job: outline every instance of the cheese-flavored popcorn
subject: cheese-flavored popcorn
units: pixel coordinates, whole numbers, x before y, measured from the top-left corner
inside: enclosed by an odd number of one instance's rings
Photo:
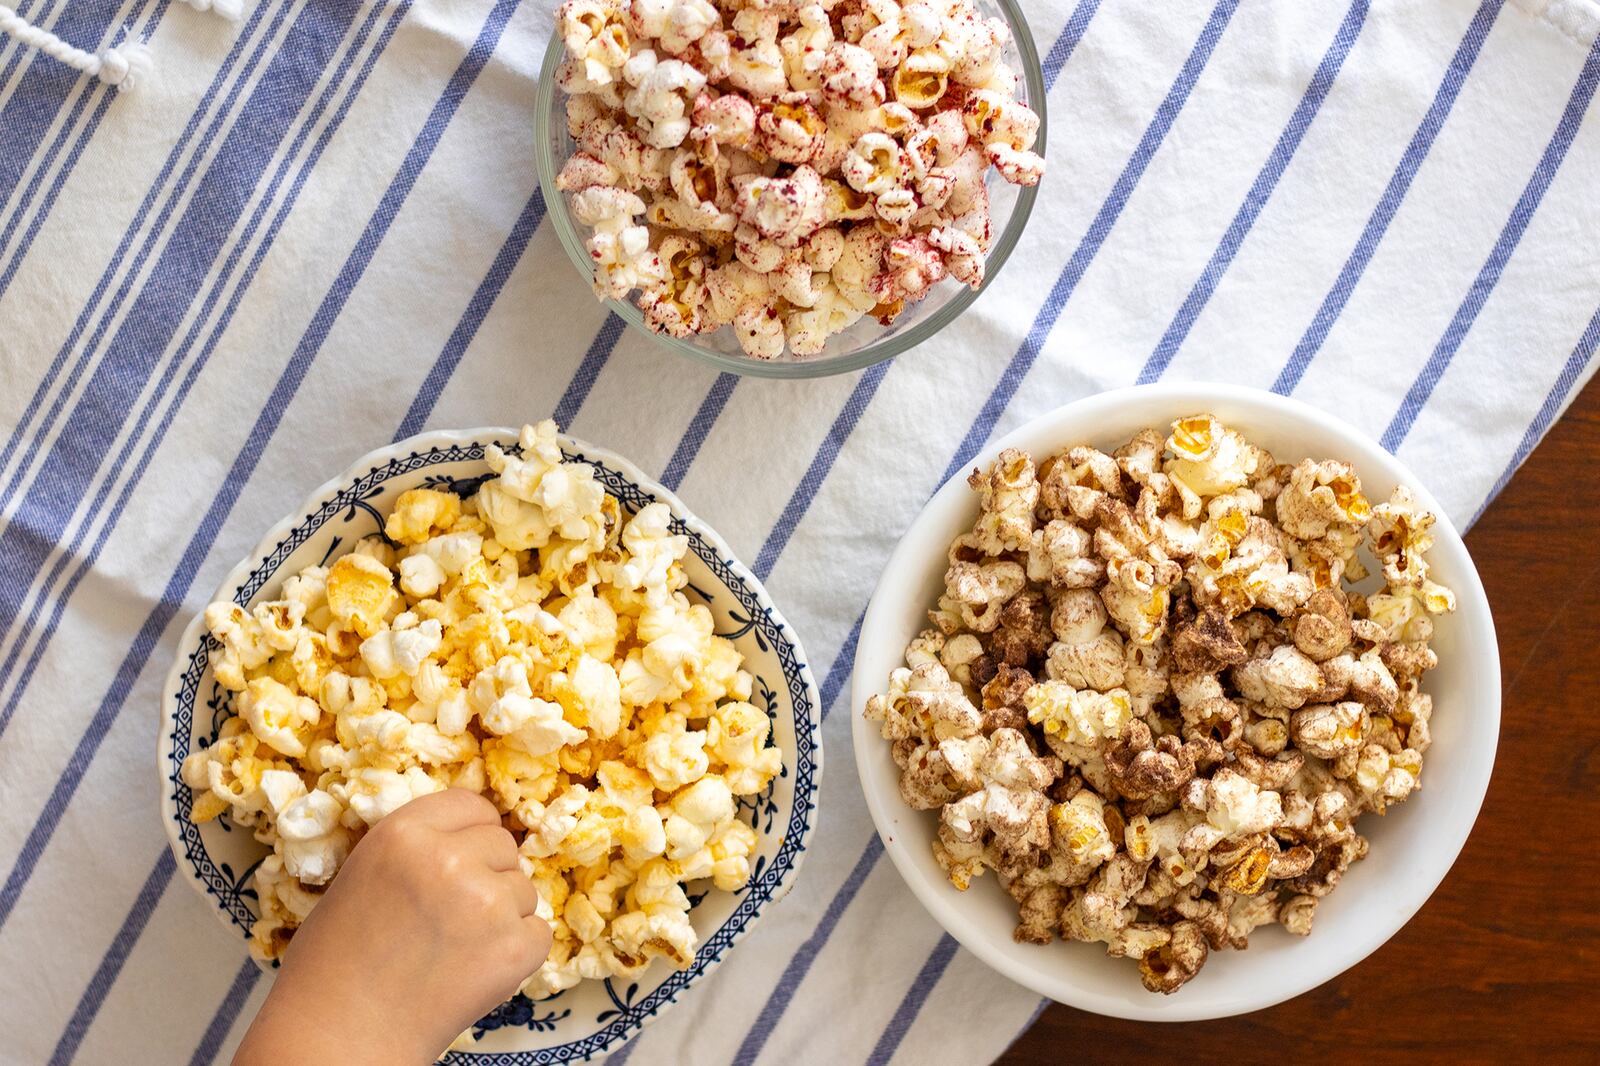
[[[738,816],[737,796],[759,794],[783,769],[766,713],[749,703],[753,684],[733,643],[715,634],[711,612],[685,596],[688,541],[660,502],[627,517],[585,464],[565,462],[553,422],[523,428],[516,449],[487,448],[491,476],[470,499],[428,488],[402,493],[383,522],[386,537],[365,537],[345,556],[285,579],[282,597],[248,610],[226,602],[207,608],[218,680],[232,695],[234,711],[212,744],[187,756],[179,775],[194,794],[191,816],[198,823],[225,813],[274,849],[255,874],[261,915],[252,932],[252,951],[276,959],[361,835],[412,798],[452,786],[484,792],[505,815],[556,941],[549,959],[524,987],[543,995],[584,980],[635,974],[657,955],[688,966],[697,945],[683,884],[700,880],[730,892],[746,884],[759,838]],[[663,0],[636,10],[577,3],[562,9],[576,21],[594,17],[626,34],[635,22],[689,35],[710,4]],[[845,237],[834,234],[781,253],[825,275],[845,254]]]
[[[238,698],[238,713],[257,738],[281,754],[292,757],[304,756],[306,750],[306,734],[320,719],[322,709],[315,700],[299,695],[272,677],[260,677],[250,681]]]
[[[768,746],[770,722],[764,713],[747,702],[730,702],[718,705],[707,724],[707,749],[727,767],[723,774],[735,795],[747,795],[760,792],[781,769],[781,754],[778,749]]]
[[[418,544],[436,534],[448,531],[461,514],[460,501],[454,494],[430,489],[413,489],[402,493],[385,523],[385,534],[390,540],[400,544]]]
[[[227,688],[236,691],[245,688],[246,674],[263,666],[273,655],[274,649],[256,619],[235,603],[220,602],[209,605],[204,614],[205,626],[221,645],[221,653],[215,661],[213,668],[217,680]]]
[[[888,325],[948,274],[975,288],[981,285],[992,229],[984,177],[992,171],[1013,184],[1037,184],[1045,161],[1032,151],[1040,120],[1016,95],[1019,79],[999,61],[1011,38],[1004,20],[980,17],[969,1],[927,2],[803,0],[573,0],[559,9],[557,26],[567,53],[557,80],[568,96],[568,129],[577,145],[557,178],[587,236],[598,296],[621,299],[638,289],[637,303],[649,328],[681,338],[730,326],[747,356],[816,355],[868,313]],[[900,240],[858,245],[872,256],[827,279],[831,266],[785,256],[820,231],[840,237],[880,231]],[[747,274],[727,271],[730,237]],[[434,575],[418,564],[413,581],[423,589]],[[492,508],[508,519],[516,506]],[[685,240],[709,246],[686,252]]]
[[[361,656],[372,676],[380,680],[400,676],[412,677],[438,648],[442,640],[442,630],[438,620],[429,620],[404,629],[394,628],[375,634],[362,643],[360,650]]]
[[[333,619],[361,638],[370,636],[382,626],[399,602],[393,586],[393,574],[384,563],[367,554],[353,552],[340,558],[329,570],[326,582],[326,597]]]
[[[1111,956],[1136,959],[1146,988],[1169,994],[1196,975],[1211,950],[1246,949],[1252,930],[1275,921],[1299,936],[1309,933],[1316,904],[1368,850],[1354,820],[1404,800],[1419,787],[1434,707],[1420,680],[1438,661],[1428,644],[1435,618],[1454,607],[1453,595],[1427,577],[1432,517],[1403,487],[1378,507],[1368,506],[1352,467],[1335,459],[1284,465],[1210,414],[1175,419],[1167,434],[1148,428],[1111,453],[1081,445],[1038,459],[1010,448],[968,479],[978,496],[974,525],[951,543],[943,593],[882,694],[870,696],[863,711],[890,743],[906,804],[938,815],[933,856],[958,890],[991,868],[1018,905],[1017,940],[1045,945],[1057,937],[1103,943]],[[1006,151],[1026,151],[1027,122],[1008,123],[986,88],[966,95],[971,138]],[[1362,595],[1348,586],[1367,574],[1355,552],[1365,531],[1382,570],[1382,588]],[[914,152],[917,159],[939,158],[936,145]],[[877,17],[865,6],[855,25]]]
[[[673,711],[661,715],[643,743],[638,757],[639,765],[648,772],[656,788],[669,792],[701,778],[707,771],[710,761],[705,749],[707,734],[704,730],[688,730],[685,716],[680,712]]]
[[[331,793],[318,789],[297,797],[276,815],[276,826],[279,845],[277,850],[286,871],[302,883],[310,885],[324,884],[332,878],[353,845],[351,836],[342,824],[343,806]]]

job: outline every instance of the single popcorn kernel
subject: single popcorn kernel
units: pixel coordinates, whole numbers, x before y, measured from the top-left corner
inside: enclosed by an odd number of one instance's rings
[[[917,55],[897,70],[892,80],[892,88],[896,100],[912,108],[921,109],[933,106],[945,94],[947,87],[947,75],[944,70],[919,68]]]
[[[1264,844],[1252,849],[1224,873],[1220,879],[1223,887],[1238,894],[1248,896],[1257,894],[1265,887],[1271,862],[1271,852]]]
[[[1358,524],[1366,523],[1372,512],[1370,504],[1360,492],[1357,484],[1343,477],[1337,477],[1328,483],[1337,504],[1351,522]]]
[[[336,619],[364,638],[374,635],[397,600],[391,572],[380,562],[366,555],[351,554],[341,557],[330,569],[326,586],[327,601],[331,612]]]
[[[433,536],[447,532],[460,516],[460,499],[453,494],[429,489],[413,489],[401,494],[385,524],[385,534],[389,539],[402,544],[419,544]]]
[[[1203,417],[1180,419],[1174,423],[1171,439],[1173,448],[1191,458],[1200,458],[1206,455],[1212,447],[1212,419]]]

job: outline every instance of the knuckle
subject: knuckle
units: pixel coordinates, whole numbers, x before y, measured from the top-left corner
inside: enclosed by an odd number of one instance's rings
[[[493,915],[499,908],[500,898],[491,885],[479,882],[470,889],[469,904],[476,913],[485,916]]]

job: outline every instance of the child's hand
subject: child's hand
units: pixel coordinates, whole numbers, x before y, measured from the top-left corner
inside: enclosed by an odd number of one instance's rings
[[[491,802],[476,793],[453,789],[411,801],[370,830],[351,854],[324,897],[292,940],[275,985],[236,1055],[235,1065],[316,1063],[431,1063],[462,1030],[513,994],[544,960],[552,943],[549,926],[535,915],[537,892],[518,868],[517,848]]]

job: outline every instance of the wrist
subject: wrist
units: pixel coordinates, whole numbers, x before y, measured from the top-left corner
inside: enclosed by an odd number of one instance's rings
[[[273,1066],[295,1066],[336,1062],[353,1066],[432,1063],[456,1034],[440,1037],[420,1026],[418,1013],[403,1009],[404,999],[349,979],[349,975],[308,974],[289,967],[282,970],[240,1049],[237,1066],[269,1063]]]

